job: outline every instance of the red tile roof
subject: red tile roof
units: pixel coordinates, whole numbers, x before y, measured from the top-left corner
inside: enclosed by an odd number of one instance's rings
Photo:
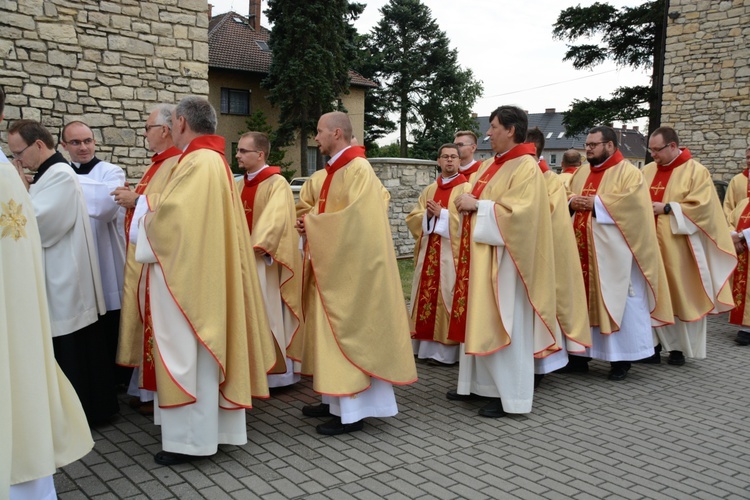
[[[267,44],[270,36],[270,30],[264,27],[257,31],[249,24],[247,18],[234,12],[230,12],[212,17],[209,23],[208,41],[209,45],[209,67],[267,74],[271,64],[272,52],[262,50],[258,43]],[[350,70],[351,85],[355,86],[375,88],[377,84],[355,72]]]

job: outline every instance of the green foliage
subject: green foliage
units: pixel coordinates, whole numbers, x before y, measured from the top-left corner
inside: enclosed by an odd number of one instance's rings
[[[300,141],[301,173],[307,174],[307,140],[315,130],[318,118],[324,113],[337,109],[340,95],[348,92],[349,84],[348,72],[355,57],[354,35],[355,30],[351,23],[364,10],[364,5],[342,0],[269,0],[266,12],[269,22],[273,24],[269,42],[273,57],[268,76],[263,80],[263,86],[268,89],[270,102],[279,108],[280,116],[275,146],[290,144],[298,134]]]
[[[664,0],[652,0],[635,7],[623,7],[620,11],[608,4],[597,2],[588,7],[571,7],[562,11],[553,27],[553,36],[558,39],[568,41],[584,40],[588,43],[569,45],[564,60],[571,61],[575,69],[591,69],[607,60],[614,60],[618,65],[641,69],[652,68],[652,83],[650,87],[640,86],[618,88],[609,99],[602,98],[575,100],[570,111],[565,113],[564,122],[568,136],[576,135],[597,124],[625,121],[646,116],[650,117],[650,130],[658,125],[658,93],[656,88],[660,81]],[[591,38],[600,37],[601,42],[597,44],[591,43]]]
[[[400,145],[397,141],[392,143],[384,146],[379,146],[375,143],[372,144],[372,146],[367,148],[367,156],[371,158],[396,158],[400,157]]]
[[[411,290],[414,272],[414,260],[410,258],[408,259],[400,259],[397,261],[404,297],[408,301],[411,297]]]
[[[289,182],[296,175],[296,170],[287,168],[293,163],[284,161],[286,152],[283,147],[280,147],[277,140],[278,134],[267,122],[267,118],[262,111],[258,110],[251,115],[246,121],[247,130],[241,132],[253,131],[265,133],[268,137],[271,144],[271,149],[267,161],[269,165],[277,166],[281,168],[281,173]],[[236,157],[233,163],[236,164]]]
[[[482,84],[474,78],[473,72],[459,67],[457,50],[450,48],[448,37],[439,28],[429,8],[419,0],[392,0],[381,9],[382,19],[364,40],[360,40],[360,53],[358,71],[379,83],[381,87],[369,93],[366,105],[366,144],[394,130],[396,125],[389,116],[397,115],[400,134],[400,156],[435,157],[437,146],[451,140],[456,129],[475,127],[470,111],[482,91]],[[413,145],[411,155],[409,151],[410,137]]]

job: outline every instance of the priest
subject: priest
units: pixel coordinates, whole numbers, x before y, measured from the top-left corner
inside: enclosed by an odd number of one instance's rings
[[[455,198],[455,206],[462,215],[457,273],[448,338],[463,344],[459,364],[458,390],[448,392],[447,397],[454,400],[483,396],[489,400],[479,411],[480,416],[491,418],[503,417],[508,413],[529,413],[532,409],[534,386],[534,357],[549,349],[559,350],[555,338],[555,287],[549,285],[555,274],[549,200],[544,179],[534,157],[536,148],[531,144],[524,144],[528,125],[527,115],[522,109],[512,106],[501,106],[492,112],[487,133],[496,156],[494,161],[485,162],[473,178],[471,191]]]
[[[562,169],[559,175],[559,178],[567,190],[569,187],[571,179],[577,170],[581,165],[581,155],[579,151],[575,149],[569,149],[563,153],[561,163]]]
[[[411,291],[411,320],[413,345],[416,357],[436,366],[453,365],[458,361],[459,344],[448,339],[448,328],[451,310],[460,231],[459,218],[453,202],[457,196],[465,192],[469,185],[465,176],[459,173],[459,146],[455,144],[443,144],[438,151],[438,165],[442,173],[436,181],[425,188],[419,197],[416,207],[406,216],[406,223],[416,242],[414,252],[415,269]]]
[[[304,244],[302,309],[304,313],[305,335],[290,347],[293,356],[302,362],[302,374],[313,376],[313,389],[323,395],[323,403],[303,408],[303,415],[333,418],[315,428],[319,434],[334,435],[362,430],[365,417],[391,417],[398,413],[393,385],[412,384],[417,378],[410,340],[409,321],[398,272],[388,216],[389,195],[365,158],[363,148],[351,146],[352,126],[348,116],[340,111],[323,115],[319,120],[315,139],[322,154],[331,156],[326,168],[313,174],[302,188],[298,204],[296,226]]]
[[[477,136],[473,131],[467,130],[459,130],[454,135],[454,142],[459,148],[459,154],[460,158],[459,171],[468,181],[474,173],[476,173],[482,164],[482,161],[474,159],[474,154],[477,148]]]
[[[224,156],[224,139],[215,135],[217,120],[215,111],[205,98],[190,96],[182,99],[172,114],[172,135],[175,146],[184,151],[163,191],[140,196],[133,219],[138,231],[131,227],[130,238],[136,247],[136,260],[145,265],[138,296],[144,316],[144,351],[141,368],[144,389],[156,390],[154,422],[161,427],[163,450],[155,454],[155,461],[162,465],[173,465],[216,454],[219,444],[243,445],[247,442],[245,409],[251,408],[251,396],[268,397],[266,374],[274,362],[274,352],[257,276],[252,270],[249,238],[240,200],[235,191],[231,172]]]
[[[745,169],[736,175],[731,179],[727,188],[723,204],[723,208],[725,215],[728,219],[730,215],[743,199],[748,198],[750,191],[750,184],[748,181],[748,173],[750,169],[750,146],[745,150]]]
[[[301,256],[299,250],[299,236],[295,229],[295,204],[290,185],[281,174],[281,168],[267,165],[270,148],[269,139],[264,133],[250,131],[242,135],[239,140],[236,156],[239,166],[246,173],[237,183],[253,248],[253,259],[258,275],[277,354],[277,364],[268,376],[268,388],[288,386],[300,380],[300,365],[287,356],[287,349],[295,335],[301,334]]]
[[[631,367],[631,362],[652,355],[654,345],[651,327],[674,323],[668,286],[653,222],[653,211],[646,184],[640,171],[624,158],[618,147],[617,135],[611,127],[599,126],[589,130],[585,144],[588,164],[581,166],[572,179],[569,192],[569,208],[575,213],[573,223],[583,275],[592,333],[592,346],[589,352],[592,357],[611,362],[609,380],[620,381],[626,378]],[[588,372],[586,359],[572,356],[566,371]]]
[[[665,267],[674,316],[674,324],[655,329],[659,342],[669,353],[668,364],[678,366],[685,364],[685,358],[703,359],[706,355],[706,315],[729,311],[734,307],[730,279],[737,262],[734,245],[727,229],[726,220],[709,171],[694,159],[687,148],[680,148],[677,132],[672,127],[659,127],[649,137],[649,149],[654,160],[643,168],[643,172],[651,198],[658,242]]]

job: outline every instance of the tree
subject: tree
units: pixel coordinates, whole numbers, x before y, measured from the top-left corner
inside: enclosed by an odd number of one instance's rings
[[[476,127],[470,113],[472,108],[482,91],[482,84],[475,79],[472,72],[459,67],[457,51],[449,47],[449,40],[444,32],[440,30],[428,7],[419,0],[392,0],[380,10],[382,18],[367,39],[370,62],[375,68],[370,77],[381,85],[367,97],[371,102],[369,110],[378,114],[369,118],[369,126],[374,120],[380,127],[375,132],[391,132],[393,123],[389,122],[388,115],[397,114],[400,133],[400,155],[406,158],[409,153],[409,132],[413,132],[413,152],[426,157],[434,157],[438,145],[451,140],[456,129]]]
[[[553,36],[558,39],[572,41],[600,36],[601,44],[583,43],[576,45],[569,45],[564,60],[571,61],[576,69],[591,69],[607,60],[614,60],[618,65],[641,69],[652,68],[651,86],[619,87],[609,99],[576,99],[563,119],[567,135],[572,136],[583,132],[592,125],[616,121],[626,121],[649,115],[649,133],[657,128],[660,121],[660,95],[662,68],[665,0],[652,0],[635,7],[624,7],[619,11],[609,4],[597,2],[588,7],[570,7],[561,12],[553,28]]]
[[[364,9],[364,5],[342,0],[269,0],[266,14],[273,25],[268,43],[274,56],[267,76],[262,85],[268,89],[270,102],[279,108],[279,127],[275,146],[292,143],[295,135],[299,136],[300,146],[301,172],[309,174],[307,162],[307,144],[309,138],[315,130],[318,118],[324,113],[339,109],[339,96],[348,92],[349,84],[348,72],[355,57],[354,28],[351,24]]]

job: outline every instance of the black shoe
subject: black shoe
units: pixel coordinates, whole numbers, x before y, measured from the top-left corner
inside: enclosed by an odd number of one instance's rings
[[[534,374],[534,387],[535,389],[539,387],[543,378],[544,378],[544,374]]]
[[[309,417],[315,417],[320,418],[332,416],[329,405],[321,403],[322,404],[304,406],[302,409],[302,415]]]
[[[154,459],[157,464],[168,466],[176,465],[206,458],[206,456],[196,456],[176,453],[165,451],[160,451],[154,455]]]
[[[567,365],[555,371],[555,373],[559,373],[563,374],[568,373],[588,373],[589,371],[588,358],[583,358],[575,356],[570,356],[569,361]]]
[[[742,330],[739,330],[735,339],[735,341],[738,345],[742,346],[746,346],[750,345],[750,332]]]
[[[446,393],[446,397],[448,400],[459,401],[467,401],[485,399],[485,397],[473,393],[467,394],[469,395],[464,394],[460,394],[455,390],[451,390]]]
[[[343,424],[340,417],[335,417],[330,420],[322,424],[317,425],[316,428],[317,433],[324,435],[338,435],[363,430],[363,420],[361,420],[347,424]]]
[[[490,402],[478,410],[478,415],[489,418],[498,418],[506,416],[506,412],[503,410],[502,403],[500,398],[489,398],[492,400]]]
[[[609,374],[608,379],[614,381],[621,381],[627,379],[628,372],[631,366],[631,362],[611,362],[611,369]]]
[[[646,364],[660,364],[661,362],[661,358],[660,353],[655,352],[654,354],[648,357],[638,360],[634,361],[635,363]]]
[[[669,365],[680,366],[684,365],[686,361],[684,356],[681,351],[670,351],[668,361],[667,361]]]

